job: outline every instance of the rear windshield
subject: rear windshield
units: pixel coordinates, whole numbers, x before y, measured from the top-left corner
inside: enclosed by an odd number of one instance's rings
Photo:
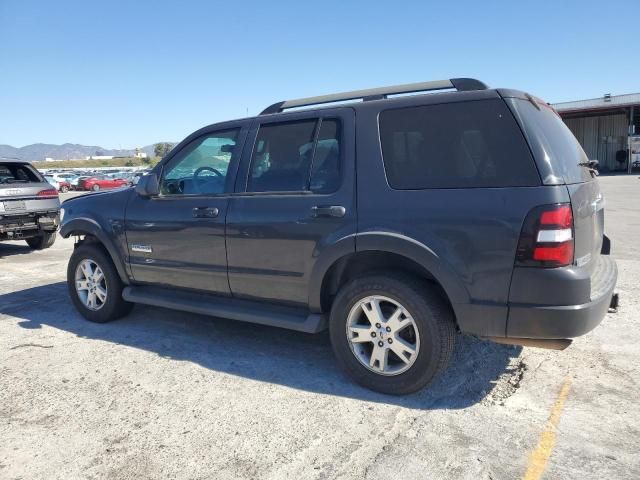
[[[549,107],[543,104],[534,104],[530,100],[511,98],[507,101],[512,107],[516,116],[519,120],[528,139],[543,177],[543,183],[548,184],[559,183],[556,178],[568,184],[590,181],[592,177],[588,169],[578,164],[589,160],[581,146],[573,134],[558,115]]]
[[[388,182],[392,188],[404,190],[411,189],[532,186],[540,185],[540,178],[526,141],[512,114],[501,99],[488,100],[420,106],[382,111],[380,115],[380,133],[384,163]]]
[[[37,174],[28,165],[16,163],[0,163],[0,185],[20,183],[41,182],[41,180]]]

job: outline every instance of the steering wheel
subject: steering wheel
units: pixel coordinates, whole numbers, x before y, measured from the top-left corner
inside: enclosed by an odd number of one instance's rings
[[[195,181],[200,174],[201,173],[205,171],[210,171],[214,173],[216,175],[220,177],[224,177],[224,175],[218,170],[212,167],[206,166],[202,166],[204,167],[200,167],[194,171],[193,176],[193,177]]]
[[[224,176],[221,171],[216,169],[212,167],[199,167],[193,174],[193,185],[198,192],[199,193],[208,193],[202,191],[202,187],[201,183],[204,184],[198,176],[203,172],[212,172],[218,178],[224,180]]]

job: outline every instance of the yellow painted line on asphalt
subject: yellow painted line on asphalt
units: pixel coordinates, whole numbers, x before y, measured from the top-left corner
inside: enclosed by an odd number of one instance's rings
[[[564,382],[551,412],[545,428],[541,435],[538,443],[536,447],[529,457],[528,468],[522,480],[536,480],[540,479],[545,469],[556,442],[556,430],[559,423],[565,402],[570,392],[571,380],[567,377]]]

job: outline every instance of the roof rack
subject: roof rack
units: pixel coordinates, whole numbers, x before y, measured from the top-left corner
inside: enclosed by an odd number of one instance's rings
[[[454,78],[454,79],[430,81],[360,90],[332,94],[284,101],[278,102],[270,106],[261,112],[261,115],[279,113],[286,109],[307,106],[359,99],[364,101],[385,99],[389,95],[411,93],[449,89],[455,88],[458,91],[485,90],[489,86],[478,80],[470,78]]]

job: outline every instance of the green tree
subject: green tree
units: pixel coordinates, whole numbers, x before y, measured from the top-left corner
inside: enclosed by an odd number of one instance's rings
[[[169,143],[165,142],[160,142],[162,143],[155,144],[154,147],[154,152],[155,156],[162,158],[163,157],[173,148],[174,144]]]

